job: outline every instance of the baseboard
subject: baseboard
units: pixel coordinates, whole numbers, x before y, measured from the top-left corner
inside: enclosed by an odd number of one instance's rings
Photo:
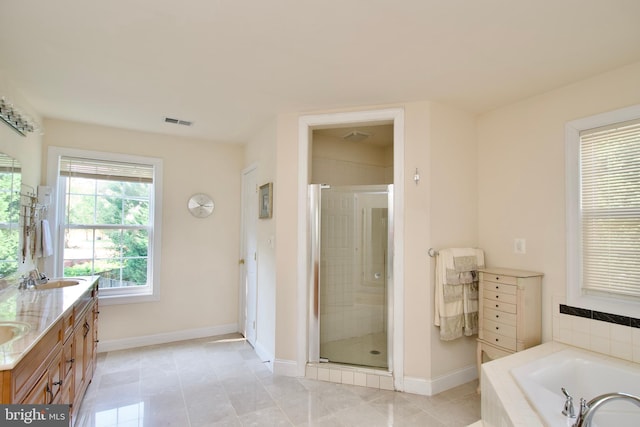
[[[299,371],[297,362],[294,360],[290,360],[276,359],[273,365],[273,373],[279,375],[294,377],[299,377]]]
[[[133,348],[167,343],[192,339],[202,338],[238,332],[238,324],[233,324],[221,325],[212,327],[184,330],[172,332],[150,335],[111,340],[101,340],[98,344],[98,352],[104,352],[122,350]]]
[[[259,358],[265,363],[271,372],[275,371],[274,370],[274,355],[269,351],[258,341],[256,341],[254,349]]]
[[[431,396],[472,381],[478,378],[477,371],[477,367],[473,365],[461,369],[444,375],[431,380],[404,376],[404,391],[410,393],[422,395]]]

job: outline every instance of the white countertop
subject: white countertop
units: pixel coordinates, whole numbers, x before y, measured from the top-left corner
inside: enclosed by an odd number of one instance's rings
[[[0,345],[0,370],[8,370],[14,368],[23,357],[51,328],[99,278],[98,276],[69,278],[80,281],[78,285],[52,289],[40,290],[31,289],[19,291],[15,285],[8,287],[0,292],[0,322],[19,322],[28,324],[30,328],[29,332],[19,338]]]

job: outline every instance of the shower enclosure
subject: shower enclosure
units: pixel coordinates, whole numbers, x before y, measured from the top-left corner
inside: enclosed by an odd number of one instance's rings
[[[391,364],[391,326],[392,246],[393,217],[392,213],[393,185],[337,186],[311,185],[309,193],[310,209],[311,272],[310,331],[310,361],[358,365],[387,370]]]

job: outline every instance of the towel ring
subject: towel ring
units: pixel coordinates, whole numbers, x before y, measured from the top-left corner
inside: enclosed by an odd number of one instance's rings
[[[430,257],[434,257],[438,255],[438,251],[432,248],[429,248],[428,250],[428,254]]]

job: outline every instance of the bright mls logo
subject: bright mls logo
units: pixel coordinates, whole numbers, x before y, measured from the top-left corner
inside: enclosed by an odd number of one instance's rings
[[[0,426],[26,426],[49,427],[69,427],[69,405],[0,405]]]

